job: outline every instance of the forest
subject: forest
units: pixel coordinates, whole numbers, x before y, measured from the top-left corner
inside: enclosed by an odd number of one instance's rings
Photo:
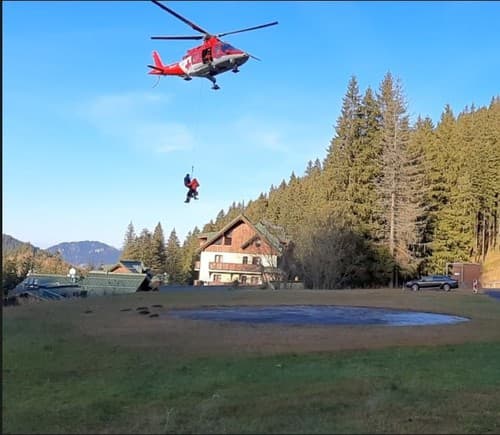
[[[156,263],[165,265],[167,272],[179,280],[192,280],[192,265],[196,258],[197,236],[202,232],[217,231],[242,212],[252,221],[266,220],[284,228],[291,242],[282,262],[290,277],[298,275],[309,287],[330,288],[396,285],[408,277],[429,273],[446,273],[446,264],[453,262],[483,262],[488,252],[500,250],[499,214],[500,206],[500,96],[493,97],[488,107],[467,107],[456,116],[447,104],[436,126],[429,117],[419,117],[411,126],[406,99],[400,80],[387,73],[375,92],[369,87],[361,93],[355,75],[349,81],[333,137],[323,160],[309,161],[302,177],[291,173],[290,177],[249,203],[235,202],[204,226],[201,231],[197,228],[188,234],[182,247],[173,229],[163,251],[159,251],[161,226],[155,229],[156,237],[145,230],[137,238],[131,223],[124,243],[125,251],[136,242],[148,247],[148,240],[156,240],[156,248],[147,249],[141,254],[145,260],[156,251],[165,253],[166,257],[157,257]]]
[[[500,251],[500,96],[493,96],[488,107],[466,107],[457,116],[447,104],[436,126],[429,117],[419,117],[411,123],[405,94],[400,79],[387,72],[376,91],[369,87],[362,93],[354,75],[349,81],[333,136],[322,160],[308,161],[302,176],[291,173],[290,177],[247,203],[235,201],[201,229],[196,228],[187,235],[182,246],[173,228],[166,242],[160,223],[152,232],[144,228],[138,236],[131,221],[125,235],[122,258],[138,258],[155,271],[168,273],[172,282],[189,283],[194,279],[193,264],[197,260],[198,234],[206,232],[217,231],[242,212],[252,221],[265,220],[282,227],[291,241],[282,258],[282,266],[289,277],[298,276],[309,287],[330,289],[377,286],[397,286],[407,277],[430,273],[446,273],[446,264],[452,262],[483,262],[488,253]]]

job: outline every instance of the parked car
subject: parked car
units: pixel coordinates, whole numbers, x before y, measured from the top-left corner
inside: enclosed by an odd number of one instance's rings
[[[458,281],[446,275],[428,275],[430,276],[425,276],[418,279],[409,281],[405,283],[405,287],[410,288],[414,291],[418,291],[422,288],[436,288],[444,290],[449,291],[453,288],[458,288]]]

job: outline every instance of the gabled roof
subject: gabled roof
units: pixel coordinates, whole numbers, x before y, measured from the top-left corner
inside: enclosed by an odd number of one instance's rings
[[[118,264],[112,265],[112,266],[105,269],[105,271],[112,272],[117,269],[121,267],[125,267],[130,273],[145,273],[146,269],[142,261],[134,260],[120,260]]]
[[[206,234],[210,234],[205,243],[203,243],[199,249],[200,251],[211,245],[215,241],[227,232],[242,222],[250,226],[256,234],[243,243],[242,247],[248,246],[251,243],[258,237],[266,241],[275,249],[280,252],[282,247],[286,242],[283,229],[279,228],[279,231],[275,231],[278,229],[277,226],[274,231],[269,228],[271,225],[260,222],[254,225],[244,214],[240,214],[234,219],[222,228],[220,231]],[[281,235],[276,234],[281,232]]]
[[[206,232],[198,235],[198,239],[207,239],[207,240],[214,236],[218,232]]]
[[[279,251],[281,250],[282,246],[288,242],[285,233],[284,229],[275,225],[271,225],[270,223],[260,221],[255,226],[257,230],[260,234],[264,236],[272,246]]]
[[[98,271],[89,272],[88,276],[83,279],[81,283],[82,288],[92,294],[120,294],[137,292],[138,291],[148,289],[149,285],[149,279],[146,273],[110,273]]]

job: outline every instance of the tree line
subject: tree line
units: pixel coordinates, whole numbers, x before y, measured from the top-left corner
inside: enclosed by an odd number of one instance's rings
[[[420,117],[411,125],[405,94],[400,80],[388,72],[375,92],[370,86],[361,94],[356,76],[351,77],[343,101],[341,112],[335,124],[335,132],[323,160],[308,161],[303,176],[298,177],[292,172],[288,181],[282,181],[246,204],[234,202],[204,226],[201,232],[218,231],[242,212],[254,222],[264,220],[283,227],[291,241],[282,258],[282,266],[290,279],[298,276],[308,287],[331,288],[397,285],[407,277],[431,273],[447,273],[446,264],[454,262],[482,262],[489,250],[500,250],[500,97],[493,97],[488,107],[467,107],[456,116],[449,105],[445,106],[436,126],[429,117]],[[181,246],[174,229],[164,246],[161,224],[151,233],[144,229],[138,237],[130,223],[125,239],[123,257],[139,258],[159,272],[167,272],[174,282],[190,282],[194,279],[193,264],[197,260],[198,228],[190,232]]]
[[[298,274],[308,286],[320,288],[356,287],[380,285],[397,285],[409,276],[430,273],[447,273],[446,264],[453,262],[482,262],[489,250],[500,250],[500,97],[493,97],[488,107],[466,107],[457,117],[447,104],[436,126],[429,117],[418,117],[414,125],[410,123],[406,99],[400,80],[387,73],[375,92],[369,87],[361,94],[355,75],[351,77],[335,127],[335,132],[323,160],[309,161],[302,177],[298,177],[292,172],[290,178],[247,204],[234,202],[225,214],[223,210],[206,228],[220,228],[242,211],[252,220],[265,219],[284,227],[293,242],[287,253],[286,263],[291,275]]]
[[[182,245],[177,235],[175,227],[171,232],[166,243],[162,226],[159,222],[152,232],[146,228],[142,229],[139,234],[136,233],[133,223],[130,221],[125,234],[121,259],[140,260],[148,267],[153,274],[158,275],[166,274],[168,278],[168,283],[188,284],[193,282],[195,278],[194,263],[199,257],[197,250],[199,245],[198,238],[200,232],[198,228],[188,233]]]
[[[397,285],[406,277],[429,273],[446,273],[446,264],[453,262],[482,262],[489,251],[500,251],[500,96],[493,97],[488,107],[477,108],[473,105],[455,115],[449,105],[445,106],[436,126],[429,117],[420,117],[411,125],[405,94],[400,80],[388,72],[375,92],[370,86],[361,94],[356,76],[350,78],[343,101],[341,112],[335,123],[335,131],[323,160],[308,161],[303,176],[297,176],[292,172],[288,181],[282,181],[246,204],[234,202],[203,227],[189,232],[182,245],[174,228],[166,242],[160,222],[152,231],[144,229],[137,235],[131,221],[124,238],[122,259],[140,260],[156,274],[167,274],[171,283],[190,283],[195,279],[194,262],[198,260],[198,235],[219,230],[242,212],[252,221],[265,220],[283,228],[291,242],[282,257],[282,266],[290,279],[298,276],[308,287],[331,288]],[[20,265],[3,261],[3,269],[9,268],[19,273]]]
[[[19,283],[23,281],[30,271],[35,271],[41,273],[66,275],[71,266],[62,259],[60,253],[52,254],[44,250],[35,247],[29,243],[12,244],[10,247],[8,243],[3,247],[2,262],[2,287],[5,295],[10,290],[14,289]]]

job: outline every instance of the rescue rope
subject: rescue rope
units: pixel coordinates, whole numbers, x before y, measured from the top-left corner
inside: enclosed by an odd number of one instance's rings
[[[158,85],[160,80],[162,76],[160,75],[158,75],[157,80],[153,86],[151,87],[154,88]]]

